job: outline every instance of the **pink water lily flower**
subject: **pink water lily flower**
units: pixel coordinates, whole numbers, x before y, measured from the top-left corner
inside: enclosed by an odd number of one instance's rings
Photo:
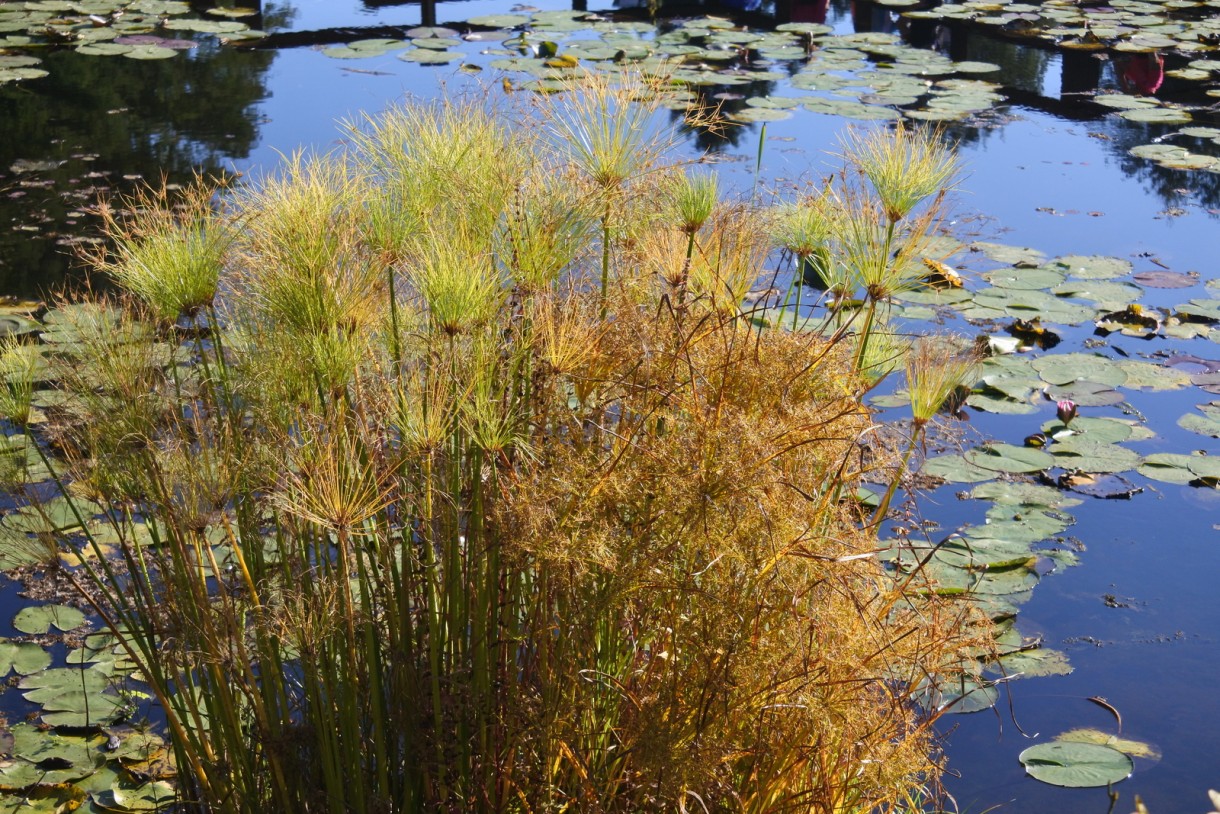
[[[1057,417],[1066,428],[1077,415],[1077,404],[1069,399],[1064,399],[1057,402]]]

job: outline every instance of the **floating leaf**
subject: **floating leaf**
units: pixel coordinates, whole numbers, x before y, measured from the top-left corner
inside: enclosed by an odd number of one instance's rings
[[[20,675],[27,675],[47,669],[51,663],[51,657],[49,652],[38,644],[30,642],[16,642],[0,640],[0,678],[12,670]]]
[[[1073,277],[1080,279],[1092,279],[1096,280],[1107,279],[1124,276],[1132,272],[1132,267],[1130,262],[1120,258],[1094,255],[1089,256],[1079,255],[1070,255],[1057,258],[1052,263],[1063,268]]]
[[[1145,457],[1143,462],[1138,468],[1139,473],[1156,480],[1183,485],[1190,484],[1215,485],[1220,476],[1220,457],[1212,457],[1199,454],[1155,453]]]
[[[731,118],[737,121],[750,123],[779,121],[791,118],[793,114],[787,110],[758,107],[748,107],[731,114]]]
[[[1021,752],[1019,759],[1031,777],[1052,785],[1078,788],[1107,786],[1129,776],[1133,768],[1131,758],[1119,750],[1101,744],[1061,742],[1057,741],[1033,746]]]
[[[1134,758],[1139,758],[1156,761],[1160,759],[1161,755],[1160,750],[1152,744],[1124,738],[1118,735],[1091,728],[1076,728],[1057,735],[1054,740],[1059,742],[1082,743],[1091,743],[1105,745],[1124,753]]]
[[[168,48],[157,45],[141,45],[134,46],[120,54],[128,59],[149,60],[167,59],[175,56],[178,52],[174,49]]]
[[[1081,380],[1088,380],[1111,386],[1117,386],[1126,382],[1126,373],[1108,358],[1097,354],[1083,353],[1068,353],[1043,356],[1033,360],[1032,367],[1046,383],[1054,385],[1068,384]]]
[[[1019,473],[1040,472],[1055,466],[1055,459],[1047,453],[1040,450],[1000,443],[993,443],[970,450],[963,456],[967,462],[986,470],[997,472]]]
[[[1116,473],[1135,469],[1140,463],[1142,459],[1139,454],[1125,447],[1113,444],[1083,441],[1077,441],[1081,436],[1072,436],[1073,443],[1062,442],[1053,445],[1052,452],[1061,467],[1091,473]]]
[[[981,252],[994,261],[1015,266],[1021,265],[1033,267],[1038,265],[1043,261],[1045,256],[1040,252],[1032,248],[1018,247],[995,243],[979,241],[971,244],[971,250]]]
[[[1057,650],[1039,647],[1006,655],[998,659],[998,667],[1007,676],[1039,677],[1071,674],[1073,669],[1066,654]]]
[[[931,711],[958,714],[967,714],[989,709],[995,705],[999,697],[998,691],[993,684],[980,682],[969,678],[947,678],[936,681],[925,681],[921,687],[916,689],[915,700],[923,707]]]
[[[1187,430],[1198,434],[1216,438],[1220,438],[1220,402],[1213,401],[1198,407],[1202,415],[1192,413],[1183,416],[1177,421],[1178,425]]]
[[[1127,377],[1123,387],[1158,391],[1166,391],[1179,389],[1191,385],[1191,380],[1189,374],[1161,365],[1131,360],[1118,362],[1118,367],[1123,370]]]
[[[490,14],[471,17],[467,21],[470,25],[493,28],[511,29],[529,22],[530,18],[524,15],[510,14]]]
[[[1052,267],[1014,267],[991,271],[982,275],[991,285],[1003,288],[1034,290],[1048,289],[1064,282],[1066,274],[1062,268]]]
[[[1082,440],[1093,443],[1118,443],[1128,441],[1146,440],[1156,436],[1153,432],[1137,422],[1127,419],[1082,416],[1072,420],[1070,429],[1066,427],[1056,418],[1044,423],[1041,428],[1055,439],[1057,443],[1071,443],[1070,437],[1078,437]]]
[[[1198,275],[1164,270],[1154,270],[1135,273],[1132,278],[1135,282],[1148,287],[1166,289],[1187,288],[1199,284]]]
[[[1175,124],[1187,123],[1192,120],[1191,114],[1185,110],[1169,108],[1140,108],[1121,111],[1119,115],[1127,120],[1144,123]]]
[[[969,462],[960,455],[945,455],[927,459],[919,470],[920,474],[956,483],[976,483],[993,479],[997,476],[995,471],[978,466]]]
[[[1050,508],[1060,508],[1080,502],[1063,495],[1062,491],[1054,487],[1034,483],[1009,481],[1003,482],[984,483],[974,488],[969,497],[982,500],[988,500],[1003,504],[1038,506]]]
[[[28,634],[39,635],[47,633],[53,627],[61,631],[70,631],[85,624],[86,618],[82,612],[69,606],[61,605],[38,605],[24,608],[13,618],[13,626],[18,630]]]
[[[1053,401],[1071,400],[1080,406],[1094,407],[1109,406],[1120,404],[1125,401],[1125,397],[1109,385],[1097,382],[1085,381],[1078,381],[1063,385],[1055,385],[1048,387],[1046,394]]]
[[[405,61],[423,64],[443,64],[464,58],[465,54],[459,51],[445,50],[435,50],[427,48],[414,48],[398,54],[398,59]]]

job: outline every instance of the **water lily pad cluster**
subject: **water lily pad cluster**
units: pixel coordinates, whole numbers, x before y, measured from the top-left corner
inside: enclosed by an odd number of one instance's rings
[[[1125,500],[1145,490],[1142,479],[1211,489],[1220,485],[1220,459],[1201,440],[1220,437],[1220,403],[1206,399],[1177,423],[1201,439],[1198,447],[1169,452],[1149,444],[1160,435],[1129,402],[1167,391],[1220,393],[1220,361],[1169,350],[1189,341],[1217,341],[1220,301],[1205,294],[1165,309],[1140,305],[1150,289],[1216,289],[1214,284],[1201,285],[1201,275],[1159,269],[1138,271],[1129,259],[1096,255],[1072,255],[1050,258],[1029,247],[977,241],[957,251],[957,257],[975,266],[961,287],[937,284],[901,293],[894,314],[905,320],[966,320],[982,333],[979,345],[989,351],[966,401],[966,409],[1011,417],[1008,426],[1022,429],[957,453],[935,454],[923,463],[919,474],[936,482],[974,485],[967,496],[992,503],[982,519],[938,540],[895,540],[885,554],[897,579],[921,581],[927,591],[969,601],[992,617],[997,629],[995,652],[979,654],[979,663],[959,665],[924,683],[920,700],[928,707],[950,712],[968,712],[989,706],[999,696],[993,681],[1018,676],[1063,674],[1071,669],[1064,654],[1021,636],[1014,623],[1020,608],[1046,573],[1078,562],[1079,543],[1068,535],[1075,518],[1068,512],[1085,498]],[[1116,352],[1115,339],[1146,341],[1146,353]],[[1092,331],[1093,338],[1065,353],[1055,349],[1060,342]],[[905,399],[903,393],[874,400],[882,406],[898,407]]]
[[[17,674],[10,681],[24,700],[38,710],[36,723],[22,722],[0,732],[0,810],[40,812],[85,811],[157,811],[175,800],[172,780],[175,774],[171,757],[162,737],[130,723],[147,696],[133,680],[134,665],[108,634],[90,634],[81,646],[68,652],[66,667],[53,667],[49,651],[37,641],[0,640],[0,670]],[[66,605],[48,604],[24,607],[12,621],[15,628],[31,636],[81,630],[88,621],[80,610]]]
[[[765,122],[789,118],[799,109],[861,120],[890,120],[904,117],[938,121],[963,119],[988,110],[1003,100],[998,84],[982,79],[1000,70],[994,63],[956,62],[934,51],[908,46],[897,35],[880,33],[834,34],[830,26],[808,23],[784,23],[769,31],[750,29],[723,18],[703,17],[655,25],[636,21],[613,21],[591,13],[554,11],[523,15],[489,15],[469,19],[470,26],[503,28],[501,47],[485,50],[494,69],[531,75],[521,86],[535,90],[561,90],[580,71],[608,69],[626,63],[645,71],[662,73],[691,88],[727,88],[719,98],[731,118],[739,122]],[[757,84],[782,81],[803,94],[785,97],[749,94]],[[440,61],[442,57],[410,56],[431,47],[426,36],[395,45],[404,49],[399,58]],[[366,55],[375,46],[354,46],[326,51],[331,55],[350,58]],[[465,38],[487,39],[496,33],[483,31]]]
[[[123,57],[142,60],[167,59],[199,45],[193,34],[213,35],[228,40],[253,38],[263,35],[235,17],[254,13],[239,9],[215,9],[199,15],[187,3],[175,0],[32,0],[28,2],[0,2],[0,83],[39,78],[48,75],[37,53],[48,47],[66,47],[86,55]]]
[[[939,541],[894,540],[881,556],[890,563],[896,580],[912,581],[929,592],[971,602],[991,619],[994,626],[993,644],[974,653],[975,659],[951,666],[940,675],[928,678],[917,691],[917,700],[931,710],[961,714],[989,708],[998,700],[997,680],[1069,674],[1072,670],[1065,653],[1043,645],[1038,637],[1026,637],[1017,628],[1017,613],[1042,577],[1059,565],[1075,564],[1075,555],[1063,537],[1075,519],[1064,510],[1082,501],[1055,487],[1024,480],[1003,482],[991,480],[976,487],[968,497],[993,503],[983,523],[965,527]],[[979,450],[978,459],[999,469],[988,471],[993,479],[1000,472],[1023,472],[1047,462],[1014,448],[999,446]]]
[[[1216,50],[1220,40],[1220,24],[1212,13],[1210,4],[1196,0],[1171,0],[1167,2],[1147,2],[1143,0],[1116,0],[1106,3],[1066,3],[1050,0],[1039,3],[1004,0],[969,0],[961,3],[945,3],[932,8],[903,11],[905,17],[970,24],[991,33],[1019,40],[1034,40],[1063,49],[1094,51],[1109,49],[1122,53],[1174,52],[1202,56]],[[1189,74],[1181,78],[1207,78],[1216,65],[1191,66],[1199,75]]]

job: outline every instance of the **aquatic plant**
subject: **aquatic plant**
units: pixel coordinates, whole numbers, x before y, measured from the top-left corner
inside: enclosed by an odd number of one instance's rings
[[[876,541],[853,500],[870,416],[860,399],[884,372],[882,364],[860,365],[846,335],[765,328],[742,312],[743,294],[762,275],[774,225],[760,208],[717,201],[711,182],[678,179],[661,152],[618,154],[637,135],[616,128],[638,115],[603,86],[588,100],[569,99],[528,113],[479,110],[473,130],[449,107],[408,105],[371,120],[346,156],[291,157],[283,171],[233,196],[242,227],[225,248],[217,295],[198,306],[203,330],[167,343],[132,300],[65,306],[60,317],[81,348],[55,368],[64,395],[46,436],[71,464],[57,476],[85,535],[61,538],[79,555],[82,589],[161,703],[179,771],[180,799],[214,812],[784,810],[867,811],[901,805],[938,778],[929,727],[936,714],[915,705],[915,685],[980,641],[970,607],[907,589],[874,560]],[[379,185],[429,195],[463,179],[471,156],[472,200],[397,215],[374,203]],[[507,122],[525,114],[553,122],[572,151],[559,155]],[[109,528],[117,555],[105,550],[98,527]],[[592,209],[569,203],[594,190]],[[677,279],[686,293],[667,309]]]
[[[94,253],[91,264],[142,301],[155,319],[171,324],[181,316],[191,317],[212,302],[216,295],[222,259],[236,233],[236,226],[211,206],[217,187],[197,177],[187,188],[171,192],[167,187],[147,188],[120,202],[118,210],[108,202],[99,207],[104,229],[116,238],[113,245]]]

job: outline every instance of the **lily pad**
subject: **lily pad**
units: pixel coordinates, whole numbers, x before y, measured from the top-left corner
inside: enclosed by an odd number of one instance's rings
[[[27,675],[47,669],[51,663],[50,653],[40,645],[30,642],[16,642],[0,640],[0,678],[12,671],[20,675]]]
[[[1016,473],[1040,472],[1055,466],[1055,459],[1049,454],[1036,449],[1002,443],[992,443],[970,450],[963,455],[967,462],[986,470],[997,472]]]
[[[1117,473],[1135,469],[1140,464],[1142,457],[1134,451],[1116,444],[1079,441],[1073,443],[1057,443],[1053,445],[1052,452],[1061,467],[1091,473]]]
[[[1053,385],[1063,385],[1082,380],[1087,380],[1110,386],[1121,386],[1126,380],[1126,373],[1108,357],[1086,353],[1068,353],[1042,356],[1032,361],[1032,366],[1046,383]]]
[[[1105,745],[1124,753],[1131,757],[1155,761],[1160,759],[1161,755],[1160,750],[1152,744],[1125,738],[1115,734],[1092,728],[1078,728],[1063,732],[1055,737],[1054,741],[1078,743],[1091,743]]]
[[[995,482],[978,485],[970,493],[970,498],[993,501],[1000,504],[1039,506],[1050,508],[1060,508],[1080,502],[1064,496],[1063,492],[1055,487],[1026,482]]]
[[[1191,380],[1188,374],[1162,365],[1132,360],[1117,363],[1127,376],[1123,386],[1127,388],[1144,389],[1154,391],[1166,391],[1179,389],[1191,385]]]
[[[1143,108],[1125,110],[1120,113],[1121,117],[1135,122],[1165,124],[1180,124],[1192,121],[1192,115],[1186,110],[1170,108]]]
[[[968,461],[962,455],[944,455],[927,459],[919,470],[920,474],[956,483],[977,483],[994,479],[996,475],[996,471],[978,466]]]
[[[1123,259],[1114,257],[1094,255],[1087,256],[1081,255],[1069,255],[1056,258],[1052,263],[1061,267],[1067,271],[1069,275],[1077,279],[1091,279],[1095,280],[1110,279],[1127,275],[1132,271],[1131,263]]]
[[[1194,484],[1215,486],[1220,479],[1220,457],[1208,456],[1199,454],[1155,453],[1147,456],[1138,468],[1139,473],[1155,480],[1182,485]]]
[[[1123,394],[1106,384],[1089,381],[1075,381],[1064,385],[1055,385],[1048,387],[1046,394],[1052,401],[1070,400],[1081,406],[1096,407],[1117,405],[1126,400]]]
[[[36,635],[45,634],[53,627],[61,631],[70,631],[83,625],[87,619],[82,612],[69,606],[61,605],[38,605],[24,608],[13,618],[13,626],[21,632]]]
[[[1119,750],[1101,744],[1064,742],[1057,741],[1033,746],[1021,752],[1019,759],[1031,777],[1052,785],[1077,788],[1104,787],[1128,777],[1133,769],[1131,758]]]
[[[999,698],[999,694],[994,684],[964,678],[946,678],[935,682],[927,681],[916,691],[915,700],[926,709],[937,712],[957,714],[967,714],[989,709],[995,705]]]
[[[1186,288],[1195,286],[1199,283],[1198,275],[1164,270],[1154,270],[1141,272],[1134,274],[1132,279],[1141,285],[1152,288],[1169,289]]]
[[[1209,437],[1220,438],[1220,402],[1213,401],[1198,407],[1202,415],[1193,413],[1182,416],[1177,422],[1179,426],[1192,432]]]
[[[530,18],[524,15],[512,14],[490,14],[471,17],[467,21],[470,25],[500,29],[511,29],[529,22]]]
[[[1014,266],[1027,266],[1034,267],[1040,264],[1045,258],[1043,254],[1035,249],[1024,247],[1018,247],[995,243],[979,241],[971,244],[971,250],[981,252],[991,259],[996,261]]]
[[[1040,677],[1071,674],[1073,669],[1066,654],[1055,649],[1038,647],[1034,649],[1021,651],[1005,655],[998,659],[998,666],[1006,676]]]

